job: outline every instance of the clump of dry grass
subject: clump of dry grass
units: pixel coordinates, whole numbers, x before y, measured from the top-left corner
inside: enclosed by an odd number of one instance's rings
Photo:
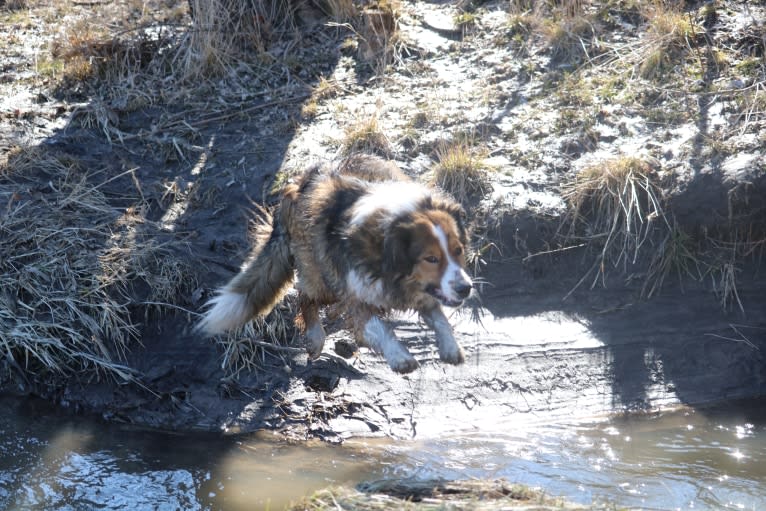
[[[327,13],[338,23],[342,23],[350,21],[358,15],[358,10],[353,0],[323,0],[322,5]]]
[[[187,284],[189,272],[179,275],[178,269],[152,245],[140,242],[136,221],[111,206],[99,187],[92,185],[76,160],[63,156],[56,156],[38,149],[16,149],[1,167],[0,202],[8,206],[0,215],[0,231],[3,241],[0,247],[0,350],[12,358],[22,370],[32,374],[45,373],[68,375],[83,370],[92,375],[108,375],[122,381],[134,379],[135,375],[121,363],[130,344],[137,337],[137,330],[131,319],[131,308],[137,305],[130,287],[139,280],[156,292],[155,300],[171,298],[168,294]],[[164,261],[168,263],[153,267],[152,261]],[[155,308],[166,305],[154,301]]]
[[[245,49],[263,54],[274,31],[283,29],[286,24],[292,23],[292,8],[287,0],[274,2],[239,0],[190,0],[192,19],[192,28],[187,33],[184,41],[180,46],[176,59],[180,64],[181,77],[192,80],[212,76],[221,76],[230,71],[242,57],[242,53]]]
[[[541,492],[522,485],[512,484],[502,480],[431,481],[403,480],[386,480],[363,484],[360,490],[344,488],[332,488],[321,490],[288,508],[294,511],[320,511],[340,509],[358,511],[372,511],[394,509],[417,511],[434,511],[448,509],[458,511],[490,511],[520,507],[526,509],[530,507],[541,510],[564,509],[570,508],[566,502],[561,499],[546,496]]]
[[[112,294],[123,294],[127,276],[106,277],[102,271],[102,252],[93,249],[111,236],[109,226],[117,216],[100,191],[89,189],[72,164],[37,151],[20,151],[9,159],[6,170],[13,178],[33,172],[42,172],[50,180],[36,193],[29,193],[27,186],[6,182],[0,185],[0,202],[8,205],[7,211],[0,215],[0,229],[3,239],[0,249],[0,287],[4,301],[0,310],[0,345],[3,352],[9,354],[25,369],[31,371],[42,369],[64,374],[83,369],[93,369],[128,379],[131,373],[118,363],[136,332],[124,303]],[[77,221],[83,217],[93,220],[82,225]]]
[[[370,63],[376,74],[382,74],[393,63],[398,59],[404,44],[399,29],[399,19],[401,15],[401,6],[399,0],[377,0],[361,11],[353,24],[359,38],[358,54],[362,61]]]
[[[475,147],[467,141],[458,140],[451,142],[443,142],[437,146],[435,153],[436,157],[436,164],[434,168],[433,183],[449,193],[462,203],[466,203],[473,199],[485,195],[491,188],[488,175],[488,167],[483,161],[483,154],[480,148]]]
[[[599,23],[589,10],[590,2],[586,0],[550,0],[535,2],[528,0],[511,0],[509,7],[509,27],[514,34],[532,33],[540,37],[549,51],[553,62],[579,63],[585,59],[591,58],[599,30]]]
[[[377,115],[371,115],[367,117],[361,117],[347,127],[341,144],[343,154],[347,156],[357,153],[374,153],[387,158],[391,158],[393,151],[390,140],[383,131],[380,125]]]
[[[28,3],[27,0],[3,0],[0,4],[0,9],[14,10],[18,10],[26,8]]]
[[[554,62],[572,62],[576,63],[591,57],[593,41],[597,31],[597,27],[591,18],[577,11],[572,13],[557,17],[552,20],[546,20],[541,24],[543,36],[550,50],[551,58]]]
[[[607,261],[613,261],[613,265],[630,262],[635,264],[641,248],[649,236],[653,224],[657,219],[667,223],[660,200],[660,190],[655,173],[649,163],[642,159],[631,157],[618,157],[583,169],[570,181],[563,186],[563,196],[569,207],[565,222],[569,225],[568,237],[575,237],[577,233],[584,233],[586,240],[598,242],[602,248],[595,266],[601,268],[593,282],[594,286],[599,274],[603,276]]]
[[[161,47],[168,42],[163,38],[149,37],[143,32],[125,34],[121,37],[110,33],[104,25],[88,19],[83,18],[67,26],[61,35],[52,42],[51,53],[53,59],[62,61],[62,77],[65,85],[78,82],[85,82],[94,78],[110,81],[118,81],[145,69],[158,54]]]
[[[664,239],[660,242],[650,263],[647,272],[647,276],[643,291],[644,296],[651,297],[661,289],[667,277],[673,273],[677,274],[680,284],[685,276],[698,280],[703,277],[703,264],[700,259],[700,249],[696,245],[695,240],[676,223],[668,231]]]
[[[242,372],[254,372],[265,366],[268,358],[279,359],[282,366],[289,366],[289,358],[297,354],[303,354],[307,351],[301,347],[293,346],[298,335],[294,323],[297,307],[297,293],[289,293],[286,298],[265,317],[256,319],[250,322],[240,331],[219,339],[218,344],[223,353],[221,367],[234,377]]]
[[[756,83],[745,91],[737,95],[735,99],[739,112],[739,119],[743,124],[742,128],[743,132],[758,122],[766,119],[766,79]]]
[[[744,307],[739,296],[737,285],[737,274],[740,270],[736,265],[734,259],[721,263],[717,271],[717,277],[713,275],[713,289],[719,300],[720,305],[724,310],[729,311],[736,304],[740,311],[744,314]]]
[[[659,79],[668,71],[672,69],[678,58],[686,48],[693,46],[698,32],[693,19],[682,11],[683,2],[668,2],[654,1],[642,5],[641,10],[643,16],[647,19],[648,23],[643,46],[640,52],[638,73],[642,77],[648,79]]]
[[[337,81],[322,76],[313,88],[311,96],[302,106],[301,111],[301,116],[305,119],[310,119],[316,116],[318,111],[320,102],[324,101],[337,95],[341,88]]]

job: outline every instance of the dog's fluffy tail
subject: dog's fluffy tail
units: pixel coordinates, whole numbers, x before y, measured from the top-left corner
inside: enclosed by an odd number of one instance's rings
[[[240,328],[253,318],[264,316],[269,313],[287,292],[294,279],[293,262],[289,246],[289,241],[278,215],[271,216],[264,212],[267,218],[256,227],[256,237],[253,250],[242,270],[206,304],[207,310],[196,328],[208,335],[215,335]]]

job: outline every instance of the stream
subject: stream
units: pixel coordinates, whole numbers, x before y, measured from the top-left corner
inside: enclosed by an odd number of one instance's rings
[[[559,495],[577,503],[611,503],[630,508],[673,509],[765,509],[766,496],[766,400],[751,400],[698,409],[687,408],[655,414],[636,414],[609,419],[517,424],[497,418],[467,430],[404,441],[385,439],[353,439],[340,446],[316,442],[286,443],[271,431],[248,436],[182,435],[145,431],[68,414],[33,399],[2,398],[4,413],[0,419],[0,509],[88,510],[92,509],[279,510],[315,490],[333,485],[352,485],[376,479],[405,478],[431,479],[500,478],[544,489],[550,495]]]

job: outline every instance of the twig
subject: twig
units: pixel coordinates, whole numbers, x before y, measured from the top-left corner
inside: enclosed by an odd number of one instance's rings
[[[138,302],[138,305],[150,305],[159,306],[177,309],[183,312],[196,316],[202,316],[202,314],[173,304],[162,302],[146,301]]]
[[[527,256],[522,259],[522,262],[526,262],[531,259],[535,257],[543,255],[547,255],[557,253],[568,251],[574,249],[583,247],[587,245],[586,243],[580,243],[582,244],[551,250],[538,252]]]

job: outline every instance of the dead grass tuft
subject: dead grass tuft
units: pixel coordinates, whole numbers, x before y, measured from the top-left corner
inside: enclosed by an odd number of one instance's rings
[[[735,100],[739,111],[738,120],[742,122],[742,130],[743,132],[766,118],[766,80],[756,83],[745,91],[736,96]]]
[[[158,54],[160,49],[168,41],[155,37],[149,37],[143,32],[129,33],[119,37],[109,32],[106,27],[88,19],[81,19],[66,27],[65,32],[52,43],[51,52],[54,61],[59,60],[63,63],[61,69],[64,86],[79,82],[86,82],[94,78],[111,81],[118,81],[145,69]]]
[[[19,10],[27,8],[28,3],[27,0],[3,0],[0,3],[0,10],[6,10],[10,11]]]
[[[551,59],[555,62],[564,62],[577,63],[590,58],[592,43],[597,30],[592,20],[585,16],[577,14],[543,22],[541,26],[546,43],[550,49]]]
[[[563,186],[563,196],[568,205],[565,223],[569,225],[568,238],[583,236],[590,241],[597,241],[602,248],[595,266],[599,269],[592,285],[596,285],[599,275],[603,276],[607,262],[614,264],[636,262],[641,248],[646,241],[656,220],[667,222],[659,199],[660,191],[656,175],[649,163],[641,159],[632,157],[618,157],[583,169],[569,182]]]
[[[730,311],[736,303],[738,309],[744,314],[744,307],[739,296],[737,285],[737,274],[740,270],[736,265],[734,259],[722,263],[717,269],[712,276],[714,291],[719,300],[721,306],[725,311]]]
[[[522,508],[526,509],[531,508],[543,510],[562,509],[573,509],[561,499],[549,497],[537,490],[500,480],[443,481],[435,480],[384,480],[362,484],[360,489],[332,488],[321,490],[288,508],[294,511],[320,511],[340,509],[359,511],[371,511],[391,509],[399,509],[413,511],[432,511],[448,509],[458,511],[476,510],[481,511]]]
[[[344,23],[353,20],[358,14],[357,8],[353,0],[323,0],[322,6],[327,13],[338,23]]]
[[[137,334],[131,315],[136,305],[131,287],[139,282],[150,289],[154,308],[167,306],[159,300],[178,299],[173,293],[190,283],[191,271],[181,272],[172,260],[150,243],[141,241],[138,229],[143,217],[130,211],[121,212],[111,206],[99,187],[90,184],[90,178],[73,158],[53,155],[39,148],[14,150],[0,172],[7,178],[0,182],[0,203],[7,205],[0,215],[0,290],[0,350],[9,355],[25,372],[67,375],[84,370],[92,374],[113,377],[120,381],[132,380],[136,376],[120,362]]]
[[[291,8],[288,1],[267,2],[258,0],[254,2],[246,0],[190,0],[192,19],[192,28],[187,33],[184,41],[180,46],[176,60],[180,65],[180,75],[188,80],[224,75],[231,71],[242,58],[242,52],[246,50],[264,53],[273,32],[292,22]]]
[[[347,156],[357,153],[372,153],[377,154],[386,158],[391,158],[393,152],[390,141],[381,128],[377,115],[370,115],[372,116],[357,119],[356,121],[346,128],[344,138],[342,141],[342,153]]]
[[[379,75],[383,74],[389,66],[399,59],[404,45],[399,29],[399,19],[401,15],[401,6],[399,0],[377,0],[361,11],[354,24],[359,40],[358,53],[361,60],[370,64],[374,72]]]
[[[222,368],[235,377],[242,372],[256,372],[266,365],[269,358],[280,360],[282,366],[289,366],[289,359],[296,354],[303,354],[306,350],[302,347],[294,347],[295,341],[298,337],[298,332],[294,325],[294,320],[297,309],[297,293],[291,293],[266,316],[250,322],[240,331],[219,339],[218,344],[223,353],[222,360]]]
[[[693,238],[676,224],[674,224],[660,243],[650,263],[642,293],[644,296],[651,297],[661,289],[667,277],[674,273],[678,276],[681,285],[684,277],[690,277],[699,281],[703,276],[703,264],[700,258],[700,250]]]
[[[519,42],[529,34],[534,34],[541,38],[550,53],[552,62],[559,63],[578,63],[591,58],[596,51],[597,37],[600,29],[596,17],[589,12],[590,1],[584,0],[548,0],[539,2],[527,0],[511,0],[509,8],[509,27],[515,40]]]
[[[109,374],[123,380],[131,379],[130,371],[118,363],[136,332],[125,303],[118,298],[127,282],[128,275],[105,276],[102,271],[102,253],[95,249],[111,237],[110,225],[118,216],[99,191],[88,187],[80,172],[71,164],[38,150],[21,150],[7,161],[7,172],[14,181],[0,184],[0,202],[9,205],[0,217],[0,230],[3,240],[0,250],[0,287],[4,303],[0,310],[0,349],[14,358],[27,371],[45,370],[64,374],[83,369],[95,369],[98,374]],[[38,172],[48,178],[33,191],[29,187],[32,172]],[[82,223],[77,221],[86,218],[90,221]]]
[[[653,80],[661,78],[676,65],[684,50],[693,46],[698,33],[694,20],[687,14],[682,11],[683,2],[667,2],[655,1],[642,5],[641,12],[648,22],[643,46],[640,52],[638,73],[642,78]]]
[[[468,141],[442,142],[436,149],[436,164],[434,170],[434,184],[448,192],[460,202],[465,204],[476,198],[484,195],[490,191],[491,187],[488,175],[488,168],[483,161],[484,153]]]

